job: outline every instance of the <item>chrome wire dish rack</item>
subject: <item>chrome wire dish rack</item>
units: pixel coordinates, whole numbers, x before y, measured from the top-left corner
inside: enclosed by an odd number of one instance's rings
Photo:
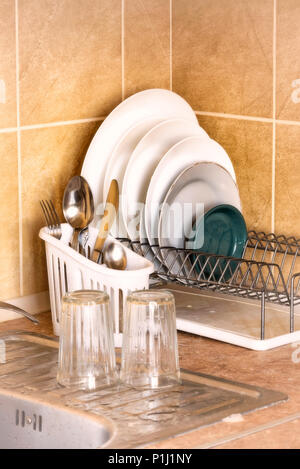
[[[154,262],[155,270],[151,277],[181,284],[190,287],[215,291],[226,294],[260,301],[261,317],[261,339],[265,339],[265,308],[266,302],[286,306],[289,310],[289,328],[291,333],[295,331],[294,314],[295,305],[300,304],[300,241],[293,237],[279,236],[272,233],[268,234],[261,232],[249,231],[242,258],[225,257],[193,250],[158,246],[129,240],[124,238],[120,239],[125,245],[137,253],[150,259]]]

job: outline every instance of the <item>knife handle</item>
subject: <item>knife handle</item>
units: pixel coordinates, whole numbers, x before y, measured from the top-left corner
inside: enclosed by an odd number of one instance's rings
[[[119,192],[118,183],[115,179],[111,181],[107,197],[103,216],[101,220],[98,236],[93,250],[92,259],[94,262],[98,262],[99,255],[103,248],[106,239],[112,226],[115,219],[119,204]]]

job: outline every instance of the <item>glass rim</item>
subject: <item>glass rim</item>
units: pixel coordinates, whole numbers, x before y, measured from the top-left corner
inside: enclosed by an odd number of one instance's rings
[[[81,290],[77,290],[66,293],[62,298],[62,303],[69,304],[88,305],[108,303],[109,301],[109,295],[105,292],[101,290],[95,290],[83,289]]]
[[[147,305],[151,303],[155,303],[159,305],[169,303],[174,303],[175,301],[174,295],[170,291],[161,289],[162,290],[155,290],[149,289],[151,290],[137,290],[130,293],[127,298],[127,303]]]

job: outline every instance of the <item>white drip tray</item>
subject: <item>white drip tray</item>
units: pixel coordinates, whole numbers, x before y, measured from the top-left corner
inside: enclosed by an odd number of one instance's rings
[[[257,300],[251,300],[203,290],[187,287],[171,283],[167,283],[160,288],[169,289],[174,294],[176,303],[177,330],[183,331],[255,350],[265,350],[300,341],[300,311],[299,306],[295,308],[295,315],[294,320],[295,332],[289,333],[290,321],[289,308],[271,303],[266,303],[265,316],[265,338],[261,340],[261,306]]]

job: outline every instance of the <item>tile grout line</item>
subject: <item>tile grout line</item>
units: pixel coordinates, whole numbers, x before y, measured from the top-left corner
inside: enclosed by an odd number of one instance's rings
[[[19,241],[19,280],[20,296],[23,296],[23,228],[22,221],[23,223],[22,202],[22,179],[21,156],[21,140],[20,117],[20,85],[19,80],[20,76],[19,69],[19,17],[18,0],[15,0],[15,22],[16,60],[16,94],[17,116],[17,149],[18,171],[18,203]]]
[[[6,128],[0,129],[0,134],[4,133],[8,133],[17,132],[18,128],[16,127],[8,127],[10,128]]]
[[[47,128],[52,127],[63,126],[79,124],[86,123],[90,123],[95,122],[102,121],[107,117],[105,116],[99,116],[101,117],[80,119],[67,121],[59,121],[51,123],[37,124],[28,125],[20,126],[20,130],[23,131],[37,129]]]
[[[75,120],[61,121],[37,124],[26,125],[17,127],[0,128],[0,134],[17,132],[19,127],[20,131],[39,129],[62,126],[73,125],[85,123],[99,122],[105,120],[107,116],[99,116],[101,117],[79,119]],[[196,115],[203,116],[225,118],[250,121],[268,123],[272,123],[275,121],[276,125],[281,125],[300,126],[300,121],[287,120],[268,118],[259,117],[242,115],[230,114],[214,112],[202,111],[194,111]]]
[[[124,101],[125,97],[125,0],[121,0],[121,85],[122,91],[121,89],[122,97],[122,101]]]
[[[99,116],[101,117],[80,119],[67,121],[60,121],[47,123],[19,126],[20,131],[48,128],[62,126],[73,125],[85,123],[89,123],[101,121],[106,120],[104,119],[108,116]],[[18,131],[18,127],[9,127],[11,128],[6,128],[0,129],[0,134],[5,133],[9,133],[16,132]]]
[[[271,123],[273,122],[273,118],[269,118],[253,116],[246,116],[234,114],[221,113],[217,112],[200,111],[194,110],[195,114],[198,115],[202,116],[219,117],[228,118],[240,120],[245,120],[259,122],[264,122]],[[300,120],[299,123],[300,125]]]
[[[169,69],[170,79],[169,77],[170,83],[170,89],[172,92],[173,86],[173,49],[172,45],[173,39],[173,4],[172,0],[169,0],[169,57],[170,55],[169,61],[169,65],[170,71]]]
[[[276,66],[277,66],[276,62],[277,44],[276,40],[277,38],[277,0],[273,0],[273,96],[273,112],[272,135],[272,211],[271,228],[271,232],[275,233],[275,196],[276,192],[275,188],[276,182],[276,75],[277,71]]]
[[[300,121],[285,120],[279,119],[275,119],[275,123],[278,125],[289,125],[293,126],[294,125],[298,126],[300,125]]]
[[[279,119],[268,118],[253,116],[241,115],[221,113],[216,112],[200,111],[194,111],[196,115],[203,116],[213,117],[226,118],[240,120],[252,121],[256,122],[271,123],[275,122],[277,125],[281,125],[300,126],[300,121],[287,120]]]

